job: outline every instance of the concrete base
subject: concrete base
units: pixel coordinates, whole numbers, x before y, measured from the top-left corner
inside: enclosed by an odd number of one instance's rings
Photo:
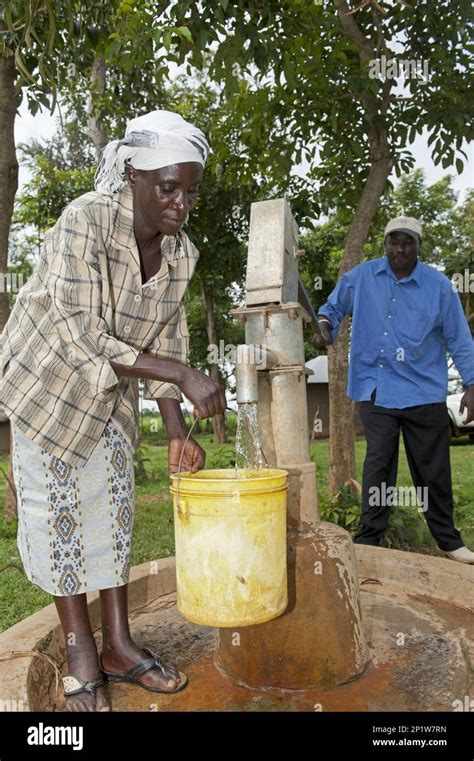
[[[474,696],[474,567],[438,557],[356,545],[356,552],[363,624],[370,655],[370,666],[360,679],[336,688],[293,690],[271,688],[255,690],[238,686],[214,665],[219,630],[195,625],[184,620],[176,611],[174,558],[169,558],[142,564],[132,569],[129,591],[130,624],[133,637],[140,643],[153,647],[167,660],[187,672],[190,684],[177,695],[153,694],[135,685],[115,684],[108,688],[114,711],[397,711],[468,711]],[[59,711],[63,706],[62,690],[56,691],[54,668],[44,656],[50,657],[64,674],[64,644],[55,609],[52,604],[0,634],[0,705],[3,710],[24,711]],[[100,611],[98,593],[89,594],[90,617],[100,649]],[[41,655],[30,655],[36,649]]]
[[[356,679],[367,669],[369,656],[362,625],[354,545],[347,531],[332,523],[323,522],[304,533],[288,532],[288,588],[289,604],[283,615],[267,623],[240,628],[220,629],[216,665],[239,685],[257,688],[277,687],[291,689],[302,689],[319,686],[334,687]]]

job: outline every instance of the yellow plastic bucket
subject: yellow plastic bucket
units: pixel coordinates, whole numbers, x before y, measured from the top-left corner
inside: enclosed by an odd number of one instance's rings
[[[234,469],[217,469],[180,474],[177,496],[178,474],[171,476],[174,508],[175,544],[177,587],[177,607],[182,616],[195,623],[218,627],[246,626],[266,622],[281,615],[287,607],[287,559],[286,536],[287,471],[279,469],[263,469],[259,471],[243,471],[238,479]]]

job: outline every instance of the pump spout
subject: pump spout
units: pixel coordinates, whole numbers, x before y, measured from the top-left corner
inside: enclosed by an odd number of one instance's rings
[[[258,370],[269,370],[275,367],[278,363],[277,355],[261,346],[250,344],[242,344],[237,346],[236,368],[235,372],[236,376],[236,400],[238,404],[255,403],[259,402],[258,385]]]

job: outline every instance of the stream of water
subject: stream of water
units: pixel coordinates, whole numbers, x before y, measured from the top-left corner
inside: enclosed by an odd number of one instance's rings
[[[257,421],[257,407],[256,403],[238,404],[238,417],[236,439],[236,478],[245,477],[245,471],[260,471],[263,467],[263,458],[262,454],[260,433]]]

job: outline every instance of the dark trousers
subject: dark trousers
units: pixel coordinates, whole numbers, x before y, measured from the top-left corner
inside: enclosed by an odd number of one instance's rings
[[[423,489],[420,494],[427,495],[427,510],[423,512],[430,531],[440,549],[450,552],[464,545],[460,532],[454,526],[449,442],[450,438],[449,417],[445,403],[424,404],[400,409],[385,408],[374,404],[375,390],[370,401],[361,402],[359,412],[364,426],[367,448],[363,471],[361,524],[354,538],[355,543],[379,545],[388,523],[391,503],[386,497],[388,487],[396,487],[398,460],[399,434],[402,430],[407,459],[414,485]]]

